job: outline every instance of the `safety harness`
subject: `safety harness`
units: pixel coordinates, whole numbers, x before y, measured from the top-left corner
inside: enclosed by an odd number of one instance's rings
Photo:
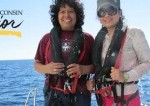
[[[93,50],[93,61],[95,68],[96,72],[95,76],[96,84],[95,88],[96,90],[91,92],[97,93],[96,94],[96,97],[99,105],[101,106],[102,104],[102,96],[105,97],[111,98],[112,96],[112,90],[113,92],[114,98],[114,102],[117,103],[121,103],[122,106],[127,103],[127,105],[129,101],[135,97],[136,96],[132,96],[128,101],[124,100],[124,85],[127,84],[134,84],[133,82],[125,83],[119,83],[115,81],[112,81],[110,75],[111,67],[116,67],[114,68],[119,69],[121,57],[123,45],[125,41],[126,36],[126,32],[127,28],[125,31],[122,31],[123,25],[123,23],[121,19],[120,19],[115,29],[113,37],[107,52],[103,66],[102,67],[101,59],[102,61],[101,56],[103,44],[104,38],[105,40],[105,36],[107,33],[107,29],[104,27],[99,31],[97,36],[96,37],[96,38]],[[117,84],[121,84],[121,98],[118,98],[116,90],[116,86]],[[138,82],[137,80],[136,83]],[[135,94],[137,94],[136,92]]]
[[[74,31],[73,40],[71,44],[71,47],[69,55],[67,62],[65,61],[64,60],[62,56],[62,51],[60,37],[61,33],[61,29],[57,27],[54,27],[50,32],[50,40],[46,44],[51,46],[46,46],[45,53],[45,57],[49,56],[48,51],[50,48],[51,58],[52,56],[52,61],[55,62],[63,63],[65,64],[65,68],[64,69],[61,73],[57,75],[53,75],[47,74],[46,77],[46,83],[48,87],[51,91],[51,98],[55,98],[57,101],[57,91],[64,92],[62,93],[66,94],[70,96],[70,105],[73,106],[74,106],[75,102],[75,101],[76,96],[72,94],[76,93],[78,81],[80,77],[78,74],[74,74],[74,78],[70,78],[66,73],[67,67],[67,65],[75,63],[78,63],[82,61],[83,57],[85,54],[85,50],[82,50],[83,48],[85,49],[85,45],[83,45],[84,36],[84,32],[83,34],[82,29],[75,29]],[[60,79],[64,81],[63,87],[57,86],[57,85]],[[50,99],[49,104],[52,104],[53,102],[53,100],[51,100]],[[48,63],[48,58],[44,58],[46,59],[46,63]],[[86,76],[81,76],[81,80],[84,77]]]
[[[67,65],[74,63],[78,63],[80,62],[82,58],[79,57],[83,55],[83,53],[81,53],[83,45],[84,36],[83,35],[82,29],[76,29],[74,32],[73,38],[73,42],[71,44],[71,48],[69,56],[67,62],[65,63],[64,60],[62,56],[62,51],[60,37],[61,33],[59,32],[61,32],[59,28],[58,27],[54,27],[50,32],[50,43],[51,47],[50,52],[52,57],[52,61],[55,62],[64,63],[66,64],[65,65],[65,67],[63,71],[58,75],[48,75],[49,79],[50,80],[46,82],[49,82],[49,84],[48,86],[52,89],[60,91],[65,93],[66,94],[72,93],[72,94],[76,92],[77,85],[79,77],[79,75],[77,74],[74,75],[74,78],[69,78],[67,74],[66,73],[67,67],[66,69]],[[56,86],[58,81],[60,78],[64,80],[65,81],[64,83],[64,87],[62,88],[58,88],[60,87]],[[48,50],[48,48],[45,49]],[[48,52],[44,52],[46,53]],[[49,54],[45,54],[47,55]]]

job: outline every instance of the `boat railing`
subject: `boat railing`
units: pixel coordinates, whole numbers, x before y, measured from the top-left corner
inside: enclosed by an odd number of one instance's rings
[[[28,102],[31,95],[33,95],[33,106],[36,106],[36,98],[37,92],[37,88],[33,88],[35,89],[31,89],[28,94],[26,99],[25,104],[24,106],[28,106]]]

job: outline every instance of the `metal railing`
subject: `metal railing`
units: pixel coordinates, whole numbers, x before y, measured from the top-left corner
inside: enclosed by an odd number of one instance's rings
[[[27,98],[25,102],[25,105],[23,106],[28,106],[28,102],[31,94],[32,94],[34,98],[33,99],[33,106],[36,106],[36,98],[37,92],[37,88],[33,88],[35,89],[31,89],[28,94]]]

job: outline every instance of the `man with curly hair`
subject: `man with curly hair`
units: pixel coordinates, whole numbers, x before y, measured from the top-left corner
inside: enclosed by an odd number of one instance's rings
[[[93,66],[91,60],[92,49],[94,41],[93,37],[89,34],[82,31],[82,27],[84,18],[83,4],[76,0],[55,0],[53,4],[50,7],[50,11],[51,21],[53,25],[53,27],[50,32],[50,33],[45,34],[39,43],[35,58],[35,69],[40,73],[45,74],[46,78],[45,81],[44,92],[45,106],[90,106],[91,96],[90,92],[87,90],[86,85],[86,81],[88,77],[88,74],[93,73]],[[72,89],[74,89],[74,93],[73,91]],[[73,83],[76,82],[78,83]]]

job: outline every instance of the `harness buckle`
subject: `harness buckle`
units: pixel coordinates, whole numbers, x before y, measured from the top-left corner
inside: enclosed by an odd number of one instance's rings
[[[69,80],[65,81],[65,84],[64,85],[66,90],[67,87],[70,92],[71,90],[71,84],[67,81]]]

